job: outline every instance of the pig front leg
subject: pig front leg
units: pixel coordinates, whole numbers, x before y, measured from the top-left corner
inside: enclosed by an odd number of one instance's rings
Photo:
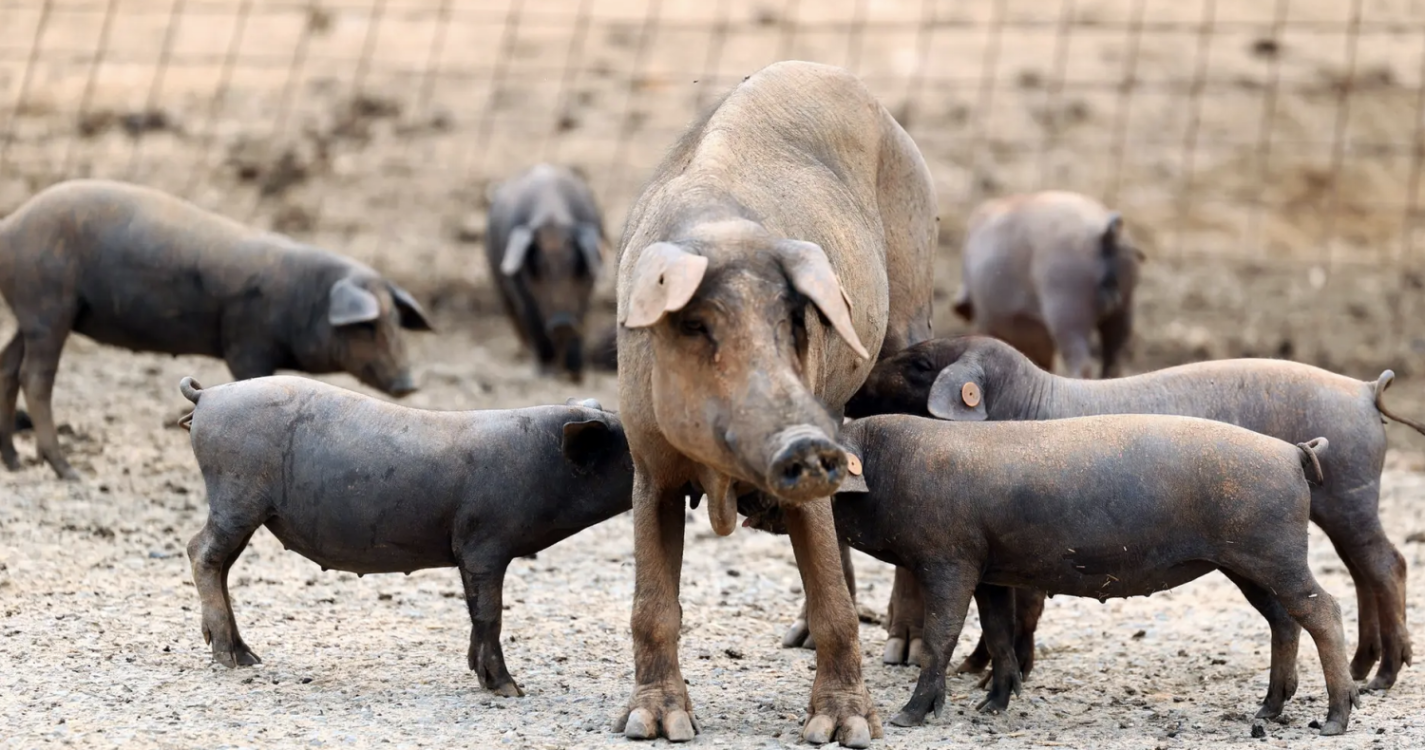
[[[1132,297],[1125,297],[1121,307],[1101,320],[1098,325],[1102,362],[1101,378],[1105,379],[1119,376],[1119,357],[1123,352],[1131,336],[1132,326]]]
[[[807,613],[811,631],[816,643],[817,668],[809,708],[810,716],[803,728],[802,738],[813,745],[837,740],[844,747],[864,748],[883,734],[880,721],[861,675],[858,620],[842,572],[830,499],[821,499],[784,507],[786,523],[807,598]]]
[[[1066,376],[1087,380],[1093,376],[1092,350],[1090,336],[1095,326],[1096,315],[1091,302],[1062,292],[1054,292],[1044,299],[1044,318],[1055,346],[1064,362]]]
[[[913,574],[908,569],[897,566],[890,601],[887,606],[887,626],[888,636],[883,653],[883,663],[891,665],[919,665],[923,649],[923,638],[924,607],[919,587]]]
[[[978,583],[979,566],[961,562],[951,562],[918,568],[916,575],[924,598],[926,615],[924,635],[925,649],[921,664],[922,669],[914,693],[904,708],[891,719],[892,724],[903,727],[917,726],[923,723],[927,713],[934,712],[938,717],[945,702],[945,674],[962,628],[969,604]]]
[[[614,721],[613,729],[631,739],[655,739],[661,735],[674,742],[685,742],[694,739],[697,728],[678,658],[678,645],[681,622],[679,588],[684,542],[685,509],[681,484],[668,487],[656,486],[643,468],[636,468],[633,491],[636,581],[631,625],[635,662],[635,689],[625,712]]]
[[[815,639],[808,625],[807,604],[804,598],[798,617],[783,637],[782,644],[783,648],[798,648],[815,649]],[[855,603],[855,575],[850,546],[841,541],[840,548],[842,569],[854,607]]]
[[[0,459],[9,471],[18,471],[21,467],[13,439],[18,427],[16,421],[16,408],[20,387],[19,376],[24,354],[24,337],[18,330],[0,353]]]
[[[468,657],[468,667],[476,673],[482,687],[498,695],[506,697],[520,697],[524,694],[507,670],[500,641],[502,622],[502,587],[508,561],[488,562],[471,553],[464,553],[461,558],[460,570],[468,608],[472,622],[472,631]]]
[[[1007,710],[1011,694],[1019,695],[1022,687],[1022,673],[1013,649],[1015,624],[1015,602],[1013,590],[1004,587],[981,584],[975,588],[974,596],[978,606],[983,629],[982,640],[990,654],[993,666],[989,692],[986,697],[977,707],[979,712],[996,714]]]
[[[202,632],[206,643],[211,644],[213,660],[231,668],[261,664],[261,660],[242,640],[235,621],[227,581],[229,571],[246,546],[261,522],[253,523],[216,512],[212,508],[219,507],[210,502],[210,516],[204,527],[188,544],[187,551],[191,564],[195,587],[199,596],[202,614]]]

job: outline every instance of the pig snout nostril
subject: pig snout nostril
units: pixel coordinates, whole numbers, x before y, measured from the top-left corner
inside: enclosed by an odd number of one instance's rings
[[[831,495],[845,470],[845,459],[840,449],[824,437],[819,436],[799,436],[789,441],[777,454],[768,473],[768,484],[774,487],[780,497],[795,502]]]

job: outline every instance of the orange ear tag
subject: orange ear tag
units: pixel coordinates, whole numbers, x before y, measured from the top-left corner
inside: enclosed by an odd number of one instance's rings
[[[981,397],[978,386],[973,382],[966,381],[962,387],[961,391],[962,399],[965,405],[971,408],[975,408],[980,403]]]
[[[847,463],[849,473],[854,476],[860,476],[862,472],[862,465],[860,459],[855,455],[847,452]]]

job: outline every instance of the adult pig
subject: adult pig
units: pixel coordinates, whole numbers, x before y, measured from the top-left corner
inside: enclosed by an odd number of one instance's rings
[[[237,379],[269,375],[281,368],[320,373],[344,371],[389,394],[402,396],[415,390],[399,328],[430,330],[423,310],[409,294],[364,265],[344,257],[245,226],[158,191],[119,182],[77,179],[42,191],[0,223],[0,291],[18,319],[18,330],[0,353],[0,457],[11,471],[20,467],[13,441],[17,395],[23,386],[41,457],[64,479],[79,478],[60,450],[51,408],[51,393],[63,345],[71,331],[128,350],[221,357]]]
[[[1052,371],[1056,349],[1061,354],[1068,374],[1085,379],[1092,373],[1091,337],[1096,330],[1100,340],[1103,378],[1116,374],[1118,356],[1131,335],[1133,295],[1143,254],[1129,241],[1120,215],[1086,196],[1070,192],[1051,191],[992,199],[978,207],[969,218],[963,256],[963,282],[952,309],[971,324],[976,332],[993,335],[1012,344],[1043,368]]]
[[[834,499],[837,533],[855,548],[914,572],[926,601],[925,650],[915,694],[891,723],[911,727],[944,705],[946,671],[972,595],[977,597],[995,665],[992,688],[980,710],[1004,710],[1019,683],[1019,670],[1009,640],[1009,596],[1006,587],[1029,587],[1057,594],[1101,599],[1148,595],[1184,584],[1214,570],[1221,570],[1268,621],[1272,635],[1271,673],[1259,718],[1277,717],[1297,686],[1296,654],[1301,627],[1311,634],[1321,660],[1329,697],[1323,736],[1344,733],[1358,692],[1348,672],[1340,611],[1334,598],[1318,585],[1308,566],[1309,482],[1322,480],[1318,453],[1329,454],[1324,438],[1294,445],[1218,421],[1158,415],[1113,415],[1028,423],[954,423],[895,414],[857,420],[842,430],[842,442],[862,465],[865,493],[843,491]]]
[[[1378,509],[1381,473],[1387,445],[1382,418],[1389,417],[1425,434],[1425,425],[1387,411],[1382,396],[1394,377],[1388,369],[1374,382],[1359,381],[1304,364],[1268,359],[1239,359],[1194,363],[1121,379],[1090,382],[1059,377],[1039,369],[1018,351],[994,338],[969,336],[923,342],[879,363],[847,411],[854,415],[906,413],[952,420],[1042,420],[1099,414],[1142,413],[1194,416],[1226,422],[1291,442],[1324,434],[1334,447],[1322,460],[1326,481],[1312,491],[1311,518],[1326,532],[1354,579],[1358,596],[1360,641],[1350,666],[1353,677],[1363,680],[1378,659],[1381,665],[1367,689],[1392,687],[1402,666],[1411,662],[1411,643],[1405,611],[1406,563],[1381,528]],[[1016,591],[1020,659],[1032,656],[1034,626],[1043,604],[1043,594]],[[892,638],[913,639],[918,628],[919,606],[912,591],[894,592]],[[961,668],[969,672],[983,668],[987,652],[980,646]]]
[[[678,141],[632,207],[619,255],[617,367],[622,414],[635,464],[634,500],[637,585],[632,617],[636,686],[627,710],[614,727],[632,738],[692,739],[696,730],[677,652],[681,617],[678,596],[687,487],[707,495],[711,522],[720,535],[733,532],[738,495],[762,490],[781,502],[807,597],[818,662],[803,739],[862,748],[880,734],[879,719],[862,681],[856,615],[843,577],[829,498],[846,475],[846,456],[835,442],[844,403],[859,388],[878,353],[928,333],[936,205],[930,175],[913,142],[858,81],[840,68],[787,61],[769,66],[741,83]]]
[[[501,184],[494,192],[489,211],[486,250],[492,276],[496,279],[500,297],[521,341],[535,353],[541,373],[561,369],[576,382],[581,380],[584,366],[583,323],[601,264],[600,247],[603,235],[601,218],[590,189],[570,169],[549,164],[539,164]]]
[[[187,548],[202,609],[202,631],[216,661],[230,667],[261,663],[238,633],[227,583],[228,572],[258,527],[264,526],[288,548],[324,567],[362,574],[458,567],[473,627],[467,661],[484,688],[508,697],[523,694],[506,669],[500,643],[503,577],[511,559],[532,554],[631,508],[632,466],[619,419],[592,401],[508,410],[430,411],[407,408],[308,379],[274,376],[202,389],[188,377],[179,386],[196,408],[184,421],[208,491],[209,517]]]

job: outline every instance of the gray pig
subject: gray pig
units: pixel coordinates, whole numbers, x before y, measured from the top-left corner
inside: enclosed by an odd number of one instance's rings
[[[583,325],[601,262],[602,222],[592,194],[583,181],[568,168],[541,163],[505,182],[495,190],[489,211],[486,250],[492,277],[496,279],[500,297],[520,339],[535,354],[542,374],[561,368],[576,382],[581,381],[584,366]]]
[[[1100,414],[1143,413],[1195,416],[1229,423],[1291,442],[1323,435],[1333,442],[1332,452],[1323,458],[1326,482],[1312,491],[1311,518],[1327,533],[1355,581],[1359,605],[1359,643],[1350,667],[1355,679],[1365,679],[1378,658],[1381,666],[1367,688],[1373,690],[1391,688],[1401,667],[1411,662],[1411,642],[1406,620],[1406,562],[1382,530],[1378,510],[1381,473],[1387,445],[1382,418],[1389,417],[1425,434],[1425,425],[1388,412],[1382,399],[1394,376],[1388,369],[1375,382],[1359,381],[1304,364],[1278,360],[1242,359],[1194,363],[1121,379],[1088,381],[1059,377],[1041,370],[1015,349],[991,337],[969,336],[923,342],[879,363],[847,410],[853,416],[900,413],[960,420],[1044,420]],[[1016,591],[1017,649],[1022,665],[1032,661],[1034,629],[1044,596],[1029,590]],[[890,621],[892,640],[914,640],[919,629],[920,608],[913,591],[895,590]],[[966,661],[962,671],[982,670],[988,657],[982,644]]]
[[[286,547],[324,567],[362,574],[458,567],[473,627],[467,662],[485,688],[503,696],[523,695],[505,667],[500,641],[503,577],[511,559],[535,553],[631,508],[632,466],[620,421],[591,400],[511,410],[431,411],[407,408],[305,378],[274,376],[202,389],[188,377],[179,386],[196,407],[184,421],[207,488],[209,517],[187,548],[202,609],[202,631],[216,661],[230,667],[261,663],[238,633],[227,583],[228,572],[258,528],[264,526]]]
[[[972,325],[976,332],[989,334],[1009,342],[1046,370],[1052,371],[1056,349],[1062,356],[1069,376],[1091,378],[1091,338],[1096,329],[1100,340],[1103,378],[1116,374],[1118,357],[1131,335],[1134,292],[1143,255],[1127,238],[1121,217],[1090,198],[1075,193],[1050,191],[989,200],[977,208],[969,218],[963,256],[963,281],[952,309]]]
[[[862,679],[857,619],[844,575],[828,498],[846,476],[846,457],[835,441],[842,407],[863,382],[876,356],[929,336],[936,200],[930,175],[913,141],[857,79],[838,67],[783,61],[750,76],[690,129],[673,148],[630,210],[619,258],[617,363],[622,413],[636,467],[634,502],[637,582],[632,620],[636,685],[627,710],[614,726],[631,738],[692,740],[697,729],[678,660],[679,585],[687,485],[707,495],[713,528],[723,536],[735,530],[738,497],[760,489],[782,503],[808,602],[808,617],[817,647],[817,669],[802,738],[817,745],[836,738],[846,747],[863,747],[881,733],[876,711]]]
[[[371,386],[398,397],[416,390],[399,329],[431,330],[422,308],[408,293],[359,262],[270,233],[255,230],[159,191],[119,182],[79,180],[62,183],[39,193],[0,223],[0,291],[18,319],[18,330],[0,353],[0,457],[11,471],[20,468],[13,440],[17,394],[23,386],[41,457],[64,479],[79,478],[61,452],[51,408],[51,392],[64,343],[71,331],[128,350],[221,357],[237,379],[269,375],[280,368],[319,373],[346,371]]]
[[[1320,734],[1343,734],[1358,696],[1347,666],[1341,614],[1335,599],[1317,584],[1308,565],[1309,484],[1322,480],[1318,453],[1327,453],[1325,438],[1295,445],[1217,421],[1158,415],[1115,415],[1026,423],[955,423],[894,414],[856,420],[842,430],[841,441],[862,464],[861,486],[844,485],[834,502],[837,533],[856,549],[914,572],[926,601],[925,648],[919,680],[909,703],[890,721],[899,726],[916,725],[945,702],[945,675],[972,596],[977,597],[995,665],[992,688],[980,710],[1005,710],[1021,675],[1009,639],[1009,587],[1030,587],[1056,594],[1100,599],[1143,596],[1179,586],[1220,569],[1267,620],[1272,632],[1271,678],[1258,718],[1277,717],[1297,686],[1296,655],[1301,628],[1310,633],[1320,656],[1328,692],[1328,713]]]

